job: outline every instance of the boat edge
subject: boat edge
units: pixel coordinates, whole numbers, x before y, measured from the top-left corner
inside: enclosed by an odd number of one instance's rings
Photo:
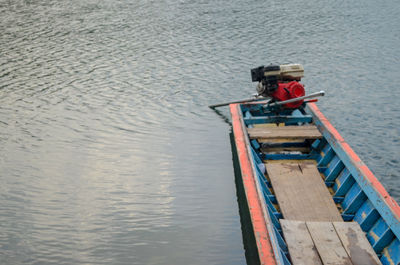
[[[277,264],[275,257],[275,253],[274,248],[270,241],[271,231],[268,227],[265,208],[260,200],[263,197],[258,187],[257,182],[252,164],[250,155],[250,151],[247,144],[242,116],[240,108],[240,104],[230,104],[230,110],[232,118],[232,125],[237,154],[242,177],[242,180],[249,209],[250,216],[253,228],[254,238],[255,236],[260,262],[260,264]]]

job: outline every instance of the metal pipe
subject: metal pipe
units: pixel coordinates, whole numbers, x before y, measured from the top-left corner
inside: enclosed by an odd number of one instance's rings
[[[224,103],[217,104],[213,105],[211,105],[208,107],[213,109],[219,107],[225,106],[236,103],[241,103],[252,102],[265,99],[267,98],[263,97],[256,97],[254,98],[244,99],[240,100],[232,101]]]
[[[286,104],[290,103],[295,102],[306,99],[313,98],[326,95],[324,91],[320,91],[315,93],[314,93],[304,96],[291,99],[288,100],[271,103],[265,104],[264,107],[265,108],[277,106]]]

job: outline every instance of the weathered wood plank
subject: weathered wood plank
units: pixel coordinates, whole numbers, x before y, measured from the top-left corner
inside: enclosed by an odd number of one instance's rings
[[[281,126],[285,126],[285,124],[283,123],[279,124],[273,123],[266,123],[262,124],[254,124],[254,126],[253,124],[254,128],[268,128]]]
[[[306,264],[311,264],[352,265],[377,265],[381,264],[376,254],[369,243],[358,223],[354,222],[311,222],[287,220],[284,219],[280,220],[282,229],[293,265]]]
[[[323,264],[336,265],[353,265],[338,236],[332,223],[328,222],[305,222],[315,246],[323,263]]]
[[[306,221],[343,221],[339,212],[333,200],[331,195],[325,185],[314,162],[307,162],[307,159],[302,162],[295,161],[293,162],[271,163],[265,163],[267,172],[282,212],[284,219]]]
[[[304,139],[314,139],[323,138],[316,126],[312,125],[308,125],[306,126],[280,126],[276,127],[256,128],[248,128],[248,132],[251,139],[261,138],[266,139],[272,138],[277,139],[285,138]]]
[[[334,227],[341,241],[343,246],[351,260],[354,265],[376,265],[381,264],[375,252],[372,247],[367,240],[367,239],[360,227],[358,223],[354,222],[333,222]]]
[[[273,130],[313,130],[317,129],[318,130],[316,126],[314,125],[306,125],[298,126],[292,125],[284,126],[286,125],[276,126],[276,124],[272,125],[273,124],[269,124],[267,125],[260,125],[256,126],[259,128],[254,128],[252,129],[261,130],[265,130],[265,128]]]
[[[320,258],[312,240],[305,222],[303,221],[294,221],[282,219],[280,221],[282,228],[283,233],[286,241],[291,259],[293,265],[322,265]]]
[[[262,147],[261,150],[261,152],[266,152],[270,153],[272,152],[276,153],[289,152],[294,152],[309,153],[310,151],[310,147]]]
[[[278,143],[305,143],[303,142],[307,139],[303,139],[297,138],[298,139],[292,138],[257,138],[257,141],[260,143],[273,143],[271,144]]]

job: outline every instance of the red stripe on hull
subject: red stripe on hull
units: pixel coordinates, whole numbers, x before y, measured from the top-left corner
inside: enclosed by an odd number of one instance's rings
[[[318,118],[322,122],[325,127],[335,139],[343,148],[343,149],[349,156],[354,163],[358,167],[360,171],[366,178],[374,188],[377,192],[377,193],[381,195],[383,199],[395,215],[400,219],[400,207],[397,203],[388,193],[372,172],[370,170],[361,160],[351,147],[347,144],[339,133],[322,113],[318,108],[315,103],[309,103],[308,105],[310,109]]]
[[[236,147],[240,164],[241,172],[248,205],[254,234],[256,241],[259,256],[261,264],[266,264],[270,265],[277,264],[273,253],[273,248],[271,244],[266,224],[266,221],[263,214],[263,207],[259,196],[261,196],[258,192],[249,154],[246,144],[245,135],[240,117],[241,117],[239,104],[230,105],[230,109],[232,117],[232,123]]]

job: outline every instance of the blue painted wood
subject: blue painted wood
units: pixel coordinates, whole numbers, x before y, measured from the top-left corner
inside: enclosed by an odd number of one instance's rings
[[[398,239],[394,239],[387,248],[387,249],[384,250],[381,259],[380,259],[383,265],[399,265],[400,263],[400,240]]]
[[[333,199],[335,203],[342,203],[344,199],[344,197],[340,197],[334,196]]]
[[[268,210],[272,224],[273,232],[274,236],[270,238],[272,239],[274,245],[278,247],[278,254],[277,258],[280,262],[280,264],[291,265],[291,264],[287,258],[287,256],[286,256],[288,252],[287,246],[280,233],[281,229],[280,223],[274,214],[271,215],[271,210],[268,206]]]
[[[271,220],[275,223],[279,225],[279,222],[276,216],[276,214],[280,214],[279,213],[275,207],[270,199],[272,194],[271,193],[271,192],[267,186],[268,181],[266,179],[263,172],[262,172],[258,166],[255,167],[257,177],[261,186],[261,189],[263,193],[265,202],[269,211]],[[254,150],[253,148],[249,148],[251,149],[251,154],[253,161],[254,164],[258,163],[262,163],[261,160],[258,155]]]
[[[253,139],[252,141],[251,139],[251,143],[253,147],[255,150],[259,150],[260,146],[260,145],[257,140]]]
[[[257,153],[255,152],[253,148],[250,147],[253,160],[256,165],[256,172],[259,176],[261,182],[265,182],[266,181],[266,177],[265,179],[264,174],[266,171],[265,166],[264,164]]]
[[[265,192],[265,189],[263,192],[266,204],[269,206],[267,207],[270,207],[273,214],[278,213],[275,207],[271,201],[269,197]]]
[[[333,170],[333,169],[335,166],[336,165],[340,162],[341,162],[340,158],[338,156],[334,155],[331,160],[326,166],[327,167],[327,171],[326,172],[328,173]]]
[[[291,264],[287,256],[286,255],[282,255],[282,260],[284,265],[291,265]]]
[[[279,219],[283,219],[283,215],[281,213],[277,212],[278,213],[274,213],[275,217],[279,220]]]
[[[373,245],[373,249],[378,253],[382,252],[385,247],[387,247],[394,238],[394,235],[390,229],[388,229],[377,242]]]
[[[319,160],[317,161],[318,163],[318,167],[325,167],[328,165],[335,155],[335,153],[332,147],[328,144],[322,149],[321,153],[322,153]]]
[[[272,210],[268,205],[267,207],[269,215],[270,218],[273,225],[274,226],[279,230],[281,230],[281,226],[278,220],[275,216]]]
[[[333,196],[339,196],[337,197],[343,196],[348,192],[351,187],[355,182],[354,178],[351,175],[348,169],[346,168],[344,168],[335,181],[335,185],[333,187],[334,192],[335,190],[335,195]]]
[[[297,110],[294,110],[291,114],[292,117],[297,118],[301,118],[305,116],[299,109],[295,109]],[[301,125],[305,123],[306,122],[296,122],[294,119],[293,121],[289,121],[285,122],[285,125]]]
[[[261,159],[260,158],[260,157],[256,151],[251,147],[250,147],[253,158],[256,162],[257,164],[262,163],[263,163]]]
[[[271,183],[266,179],[264,179],[264,181],[268,188],[271,189],[272,187]]]
[[[331,187],[336,183],[332,182],[325,182],[325,184],[327,187]]]
[[[325,182],[333,182],[341,171],[343,170],[344,166],[344,165],[338,156],[334,156],[334,157],[328,166],[324,173],[326,177],[325,180]]]
[[[259,178],[262,183],[263,184],[269,185],[268,184],[268,182],[264,176],[264,172],[262,171],[261,171],[260,167],[256,165],[256,172]]]
[[[274,227],[274,232],[278,242],[280,248],[280,252],[279,259],[285,265],[291,265],[291,264],[288,258],[288,249],[286,244],[278,230]]]
[[[241,104],[241,109],[243,113],[247,111],[255,112],[258,113],[262,113],[262,106],[261,104],[257,104],[247,105],[243,104],[242,106]]]
[[[379,253],[393,240],[394,235],[389,227],[385,221],[381,218],[378,219],[378,220],[373,226],[367,234],[367,238],[376,252]]]
[[[352,221],[354,218],[354,214],[341,214],[341,218],[342,217],[344,221]]]
[[[274,227],[274,231],[276,235],[276,236],[279,246],[283,252],[287,253],[288,251],[287,245],[286,244],[283,238],[276,228],[277,227]]]
[[[361,189],[357,183],[354,183],[348,192],[347,194],[346,192],[345,198],[342,204],[343,209],[346,209],[352,202],[357,195],[361,190]]]
[[[255,166],[257,178],[258,178],[261,188],[265,197],[266,196],[267,196],[266,200],[265,198],[267,205],[269,200],[270,202],[270,196],[276,197],[271,193],[271,192],[269,188],[271,188],[271,185],[265,177],[264,174],[258,166]],[[255,151],[251,148],[250,148],[252,152],[251,151],[253,162],[253,163],[257,161],[257,157],[260,162],[258,155],[254,152]],[[273,209],[276,211],[275,207],[272,204]]]
[[[260,179],[260,185],[262,186],[262,190],[265,192],[266,196],[273,196],[275,197],[271,192],[269,188],[268,187],[267,181],[262,181],[264,180]],[[271,198],[270,199],[271,201]]]
[[[311,154],[318,154],[319,159],[316,160],[318,161],[320,160],[322,156],[321,157],[321,152],[326,145],[327,145],[327,141],[323,138],[321,139],[319,139],[315,140],[311,146]]]
[[[312,122],[312,117],[308,115],[308,116],[301,117],[285,116],[274,116],[250,117],[246,117],[245,116],[244,121],[246,125],[254,124],[273,123],[283,123],[292,124],[301,122],[302,123],[308,123]]]
[[[270,188],[270,184],[267,180],[264,175],[256,165],[256,173],[260,183],[262,189],[266,194],[267,196],[272,195],[272,194],[269,188]]]
[[[362,230],[365,232],[369,231],[376,222],[380,217],[379,213],[377,211],[369,200],[367,199],[358,210],[355,215],[354,220],[354,221],[358,222]]]
[[[268,195],[271,202],[277,204],[278,203],[275,195]]]
[[[263,163],[260,157],[253,148],[251,148],[251,152],[253,156],[253,158],[257,164],[263,164]]]
[[[344,210],[343,214],[354,214],[360,207],[365,201],[367,198],[366,196],[358,184],[354,183],[352,187],[346,195],[342,203],[342,207]]]
[[[321,159],[329,150],[330,148],[331,150],[331,147],[329,143],[325,140],[326,141],[321,142],[320,146],[319,150],[320,148],[319,152],[323,153],[321,155]],[[324,140],[324,138],[321,139]]]
[[[316,152],[320,152],[320,151],[322,147],[322,146],[326,144],[326,140],[325,143],[323,138],[321,139],[317,139],[313,142],[311,146],[312,150]]]

